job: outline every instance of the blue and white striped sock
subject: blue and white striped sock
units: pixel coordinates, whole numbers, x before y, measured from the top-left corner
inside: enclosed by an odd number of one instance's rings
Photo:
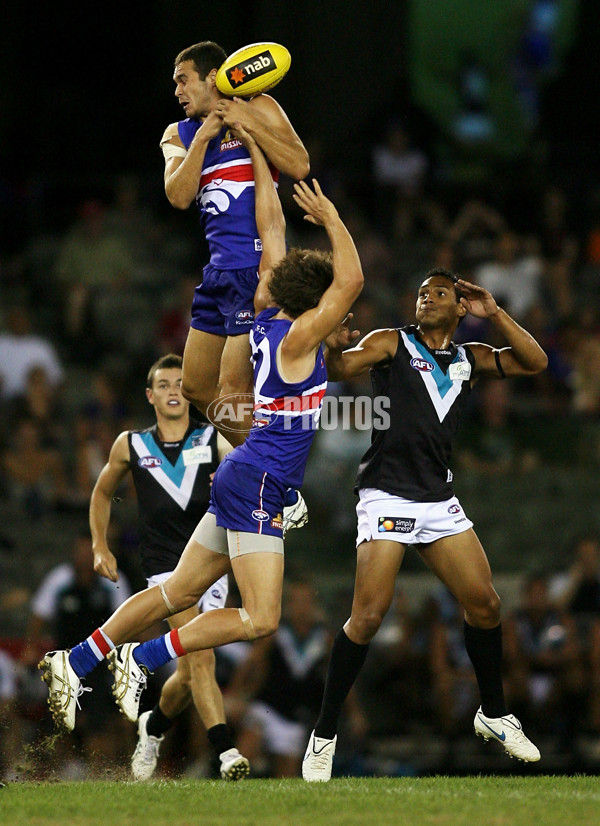
[[[183,648],[179,639],[179,634],[178,629],[174,629],[162,637],[156,638],[141,644],[134,649],[133,654],[134,660],[140,665],[146,666],[150,672],[154,672],[158,668],[170,661],[179,657],[183,656],[187,653]]]
[[[72,649],[68,659],[72,668],[80,679],[84,677],[98,665],[115,646],[105,632],[98,628],[84,641]]]

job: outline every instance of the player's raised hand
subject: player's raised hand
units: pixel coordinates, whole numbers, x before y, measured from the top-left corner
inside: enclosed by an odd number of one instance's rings
[[[360,330],[350,330],[350,325],[353,318],[353,313],[349,313],[341,324],[326,338],[324,342],[329,349],[344,349],[360,336]]]
[[[314,177],[312,180],[314,188],[314,193],[304,180],[294,184],[294,192],[293,197],[295,201],[306,213],[303,219],[314,224],[323,226],[339,217],[336,209],[332,202],[324,195],[317,180]]]
[[[219,100],[213,111],[221,118],[222,124],[231,128],[237,124],[241,124],[247,127],[251,122],[255,115],[247,101],[237,97],[231,99],[226,98]]]
[[[499,309],[497,304],[491,293],[487,290],[462,279],[458,279],[456,285],[462,294],[460,302],[471,314],[479,318],[487,318],[496,314]]]

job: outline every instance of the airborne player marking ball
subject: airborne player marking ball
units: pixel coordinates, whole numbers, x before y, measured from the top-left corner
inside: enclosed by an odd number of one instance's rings
[[[228,96],[251,97],[266,91],[272,88],[281,81],[288,71],[291,64],[291,55],[287,48],[277,43],[264,42],[251,44],[240,49],[229,56],[218,70],[215,81],[218,90],[223,94]]]

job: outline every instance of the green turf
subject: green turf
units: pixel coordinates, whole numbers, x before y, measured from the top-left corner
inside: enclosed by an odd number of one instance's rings
[[[65,826],[112,826],[116,824],[162,826],[291,826],[380,826],[472,824],[491,826],[589,826],[600,823],[600,783],[597,777],[577,776],[487,777],[378,778],[351,778],[334,780],[328,784],[307,784],[300,780],[249,780],[234,785],[219,781],[165,780],[142,784],[123,782],[95,782],[25,783],[9,785],[0,790],[0,825],[28,826],[32,824],[61,824]]]

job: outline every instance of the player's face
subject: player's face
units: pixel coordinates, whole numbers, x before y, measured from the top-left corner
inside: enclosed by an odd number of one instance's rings
[[[181,391],[182,377],[182,371],[178,368],[164,368],[156,371],[153,380],[152,388],[148,390],[148,400],[155,408],[156,414],[172,420],[177,420],[188,414],[189,404],[184,398]]]
[[[449,327],[458,323],[459,305],[456,300],[456,294],[453,286],[446,278],[434,276],[425,280],[419,289],[416,304],[416,319],[420,326],[425,329]]]
[[[183,108],[186,117],[197,118],[206,117],[214,106],[215,100],[213,93],[213,88],[208,75],[205,80],[201,80],[192,61],[184,61],[176,66],[173,78],[176,85],[175,95]]]

